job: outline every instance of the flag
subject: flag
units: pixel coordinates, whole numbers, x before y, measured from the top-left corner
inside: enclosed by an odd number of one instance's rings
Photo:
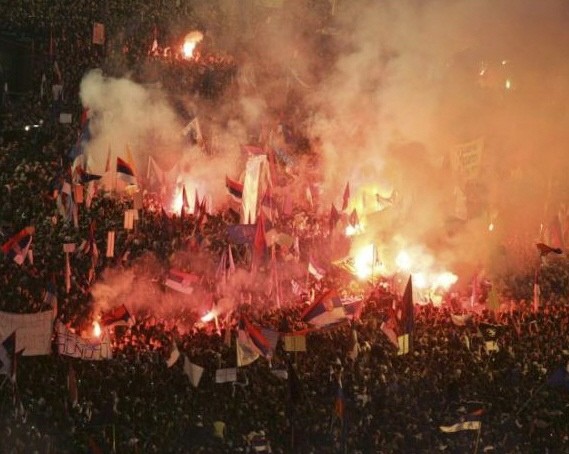
[[[186,355],[184,355],[184,363],[183,370],[192,385],[196,388],[198,387],[204,370],[204,368],[193,363],[188,359]]]
[[[398,311],[398,349],[398,355],[407,354],[411,350],[412,350],[414,322],[414,308],[413,299],[412,276],[410,275],[405,289],[400,308]]]
[[[170,269],[168,276],[165,281],[164,285],[172,289],[182,293],[189,294],[193,293],[193,285],[201,279],[197,275],[190,273],[183,272],[175,269]]]
[[[536,313],[539,309],[540,305],[540,295],[541,295],[539,279],[539,272],[537,268],[535,271],[534,277],[533,290],[533,309]]]
[[[560,366],[551,373],[548,377],[546,382],[548,386],[552,388],[564,391],[569,392],[569,373],[568,366]]]
[[[131,319],[131,316],[124,304],[120,305],[106,312],[101,315],[101,323],[103,326],[124,325],[128,325],[128,323]]]
[[[69,395],[69,399],[73,407],[78,404],[78,386],[76,372],[71,363],[69,363],[68,373],[67,380],[67,386]]]
[[[359,218],[356,210],[355,207],[349,217],[349,222],[352,227],[357,227],[355,226],[359,225]]]
[[[238,199],[241,199],[243,195],[243,184],[239,182],[232,180],[228,177],[226,175],[226,187],[229,193],[234,197]]]
[[[51,346],[52,342],[54,311],[52,309],[44,311],[25,314],[5,312],[0,312],[0,333],[6,333],[17,332],[15,352],[23,351],[23,356],[50,355],[52,350]]]
[[[450,426],[440,426],[440,431],[447,433],[454,433],[459,431],[468,430],[481,430],[481,420],[469,420],[457,423]]]
[[[182,211],[182,213],[185,209],[190,207],[185,185],[183,185],[182,196],[182,208],[181,206]]]
[[[353,320],[360,320],[361,314],[363,307],[363,299],[346,299],[341,301],[344,307],[345,313],[347,318]]]
[[[547,256],[547,255],[551,253],[560,254],[564,253],[562,249],[558,247],[552,247],[547,245],[543,243],[537,243],[536,246],[539,252],[541,257]]]
[[[108,231],[107,236],[107,242],[106,257],[114,257],[115,241],[116,232],[114,231]]]
[[[218,383],[235,382],[237,379],[237,369],[235,368],[226,368],[222,369],[217,369],[216,371],[215,378],[215,382]]]
[[[357,331],[354,327],[352,327],[351,334],[350,345],[348,351],[347,356],[354,361],[357,359],[360,350],[358,338]]]
[[[326,273],[326,272],[316,261],[312,255],[309,257],[308,266],[308,272],[318,280],[319,280],[323,279]]]
[[[479,296],[478,289],[478,274],[475,274],[472,279],[472,283],[471,285],[472,289],[470,299],[470,306],[473,307],[478,303]]]
[[[65,253],[65,282],[66,292],[68,295],[71,289],[71,269],[69,253]]]
[[[284,351],[291,352],[306,352],[306,336],[302,335],[285,335],[283,339],[284,339]]]
[[[472,314],[450,314],[452,322],[455,326],[465,326],[470,322],[472,318]]]
[[[329,222],[329,227],[330,231],[333,231],[337,224],[340,219],[340,215],[334,204],[332,204],[331,207]]]
[[[119,157],[117,157],[116,171],[119,173],[128,177],[134,177],[135,173],[133,167],[127,162]]]
[[[177,346],[176,342],[174,340],[172,349],[168,358],[166,361],[167,367],[169,368],[173,366],[176,363],[180,356],[180,353]]]
[[[16,365],[16,330],[12,334],[5,338],[0,345],[0,375],[6,375],[11,381],[15,381]]]
[[[19,265],[23,264],[30,248],[33,235],[36,229],[32,226],[28,226],[9,238],[7,241],[2,244],[1,248],[4,255],[13,260]]]
[[[380,328],[390,342],[397,348],[399,348],[399,344],[397,335],[396,330],[396,322],[393,317],[389,317],[389,318],[381,323]]]
[[[258,267],[264,258],[267,246],[267,245],[264,216],[262,212],[258,216],[257,220],[254,239],[253,239],[252,262],[252,267]]]
[[[263,335],[262,331],[249,322],[246,318],[242,317],[239,324],[239,330],[245,329],[247,337],[250,341],[249,345],[260,355],[268,359],[272,358],[273,349],[271,348],[271,344],[267,338]],[[276,346],[274,335],[273,333],[277,333],[271,330],[267,330],[271,332],[270,336],[274,339],[273,340]],[[277,336],[276,341],[279,341]]]
[[[349,182],[348,182],[345,187],[345,189],[343,195],[342,211],[345,211],[348,207],[349,200],[350,196],[350,193]]]
[[[242,367],[250,364],[258,359],[259,355],[253,347],[250,340],[246,334],[245,330],[238,330],[238,335],[236,339],[236,344],[237,366]]]
[[[128,144],[128,142],[125,146],[126,150],[126,161],[132,170],[133,171],[133,175],[134,177],[138,173],[136,167],[134,159],[130,148]]]
[[[485,345],[487,352],[494,351],[499,351],[498,347],[497,342],[503,331],[503,325],[496,325],[488,323],[482,322],[479,325],[479,330],[485,342]]]
[[[344,307],[340,298],[335,290],[330,290],[322,295],[310,306],[302,314],[301,319],[305,322],[318,326],[324,326],[340,322],[346,319]]]

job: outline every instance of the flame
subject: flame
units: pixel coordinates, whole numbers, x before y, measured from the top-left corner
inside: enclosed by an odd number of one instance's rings
[[[172,212],[179,213],[181,212],[183,202],[182,191],[179,191],[177,195],[174,198],[171,204],[171,208]]]
[[[488,231],[492,232],[494,229],[494,224],[492,223],[490,223],[488,227]]]
[[[445,289],[443,290],[448,290],[453,284],[457,282],[458,278],[455,274],[450,272],[446,271],[437,275],[434,281],[433,287],[439,287]]]
[[[101,329],[100,325],[97,321],[93,321],[93,335],[96,337],[100,337],[101,335]]]
[[[189,33],[185,36],[183,45],[182,46],[182,52],[185,59],[189,59],[193,58],[194,51],[198,43],[202,41],[203,37],[202,33],[198,31],[194,31]]]
[[[203,316],[202,315],[201,320],[204,324],[205,323],[212,321],[216,316],[217,315],[215,311],[211,310]]]
[[[410,270],[412,265],[412,261],[410,255],[405,251],[403,250],[399,252],[399,253],[396,257],[395,262],[398,268],[404,271],[406,271]]]
[[[356,271],[356,275],[361,279],[366,279],[374,273],[379,271],[378,267],[377,258],[376,248],[374,244],[369,244],[360,250],[356,255],[354,259],[354,266]]]

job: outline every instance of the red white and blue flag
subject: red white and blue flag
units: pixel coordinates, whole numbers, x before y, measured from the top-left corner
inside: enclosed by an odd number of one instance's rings
[[[172,289],[182,293],[189,294],[193,293],[194,288],[193,287],[201,278],[195,274],[183,272],[175,269],[171,269],[164,283],[168,287]]]
[[[340,298],[335,290],[331,290],[321,296],[309,307],[305,310],[301,317],[303,321],[318,326],[324,326],[334,324],[342,321],[346,319],[346,315],[344,307]]]

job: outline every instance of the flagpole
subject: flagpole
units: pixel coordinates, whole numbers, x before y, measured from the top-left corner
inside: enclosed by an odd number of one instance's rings
[[[482,424],[480,422],[480,425],[477,432],[476,442],[475,444],[474,453],[472,454],[477,454],[478,452],[480,437]]]

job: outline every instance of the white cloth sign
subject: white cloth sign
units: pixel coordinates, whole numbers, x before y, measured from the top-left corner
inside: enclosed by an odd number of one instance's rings
[[[57,344],[59,354],[87,360],[100,360],[112,358],[112,352],[109,335],[107,330],[103,330],[100,338],[93,338],[87,339],[83,338],[69,330],[63,323],[59,322],[56,324]]]
[[[53,310],[29,314],[20,314],[4,312],[0,312],[0,333],[5,337],[9,336],[13,331],[16,331],[16,352],[23,350],[23,355],[28,356],[47,355],[51,354],[51,340],[53,329]]]

